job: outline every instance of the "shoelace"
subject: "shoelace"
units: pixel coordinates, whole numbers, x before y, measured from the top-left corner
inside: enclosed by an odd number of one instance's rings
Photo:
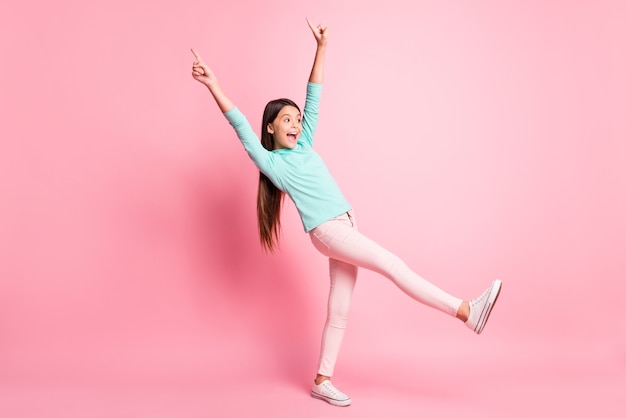
[[[491,287],[481,294],[478,298],[472,300],[470,305],[472,306],[476,306],[477,305],[490,293]]]
[[[337,390],[329,381],[325,381],[324,383],[324,387],[330,392],[334,395],[336,395],[338,391]],[[326,383],[327,382],[329,383]]]

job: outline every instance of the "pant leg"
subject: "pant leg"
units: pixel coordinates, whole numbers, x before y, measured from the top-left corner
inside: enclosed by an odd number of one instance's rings
[[[354,265],[330,258],[329,261],[330,285],[327,316],[326,322],[323,330],[319,363],[318,368],[318,373],[325,376],[332,376],[344,335],[347,323],[352,293],[356,283],[358,268]]]
[[[450,315],[455,316],[463,300],[447,293],[414,272],[397,256],[362,234],[352,225],[353,215],[349,211],[348,213],[328,221],[314,229],[310,233],[312,242],[319,251],[331,258],[371,270],[379,273],[390,279],[403,291],[416,300]]]

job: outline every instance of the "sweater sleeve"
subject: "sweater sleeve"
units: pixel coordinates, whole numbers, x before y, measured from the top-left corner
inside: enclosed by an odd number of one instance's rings
[[[246,117],[236,107],[223,114],[235,130],[238,137],[250,158],[260,171],[269,176],[271,171],[273,158],[272,153],[265,149],[262,145],[258,137],[254,132]]]
[[[307,85],[307,91],[304,109],[304,115],[302,125],[303,130],[302,135],[303,140],[307,142],[311,146],[313,146],[313,138],[317,126],[319,114],[319,104],[322,88],[322,84],[309,82]]]

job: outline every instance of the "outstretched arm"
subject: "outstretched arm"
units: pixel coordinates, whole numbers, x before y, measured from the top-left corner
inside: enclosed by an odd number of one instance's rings
[[[193,64],[192,71],[193,78],[206,86],[209,90],[224,115],[236,132],[238,137],[251,159],[262,172],[269,176],[272,171],[271,153],[263,147],[261,143],[251,127],[246,117],[236,108],[234,104],[226,95],[220,86],[212,70],[205,64],[200,56],[193,48],[192,51],[196,59]]]
[[[225,113],[231,110],[235,107],[232,101],[227,96],[222,89],[216,77],[212,71],[204,62],[198,53],[193,49],[191,50],[196,59],[193,63],[192,70],[192,77],[203,84],[208,88],[221,111]]]
[[[327,38],[327,27],[322,24],[314,27],[307,17],[307,22],[317,42],[317,47],[314,61],[309,80],[309,82],[321,84],[323,81],[323,75],[324,69]]]

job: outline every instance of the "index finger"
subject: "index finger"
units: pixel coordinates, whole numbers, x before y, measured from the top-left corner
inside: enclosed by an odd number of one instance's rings
[[[192,48],[191,47],[191,51],[195,57],[198,62],[202,62],[202,59],[198,53]]]
[[[311,29],[311,30],[315,30],[314,26],[313,26],[308,17],[306,17],[306,20],[308,24]]]

